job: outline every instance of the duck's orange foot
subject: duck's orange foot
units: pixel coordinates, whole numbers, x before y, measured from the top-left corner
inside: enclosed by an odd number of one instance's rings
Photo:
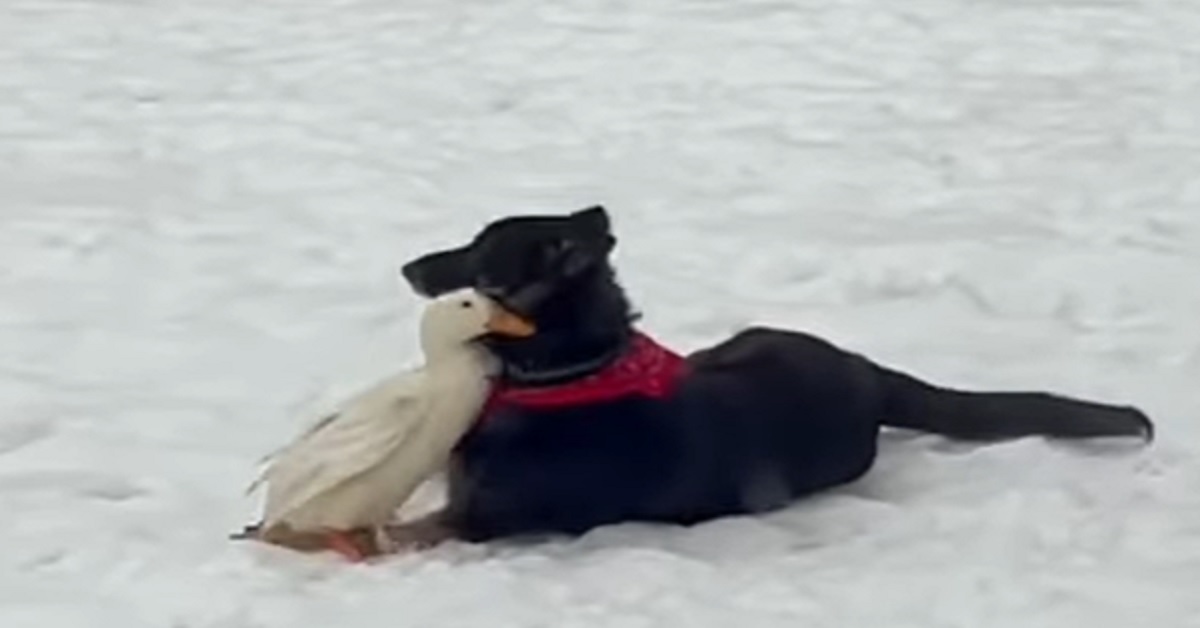
[[[362,562],[379,553],[370,531],[355,531],[327,531],[324,536],[327,549],[331,550],[340,555],[351,562]]]
[[[381,553],[373,529],[306,531],[296,530],[285,524],[278,524],[265,528],[260,525],[246,526],[242,531],[231,535],[232,540],[255,540],[305,553],[316,553],[324,551],[332,551],[352,562],[362,562]]]

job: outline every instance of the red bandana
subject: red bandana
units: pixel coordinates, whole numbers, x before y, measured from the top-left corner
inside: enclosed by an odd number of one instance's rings
[[[512,387],[497,383],[481,415],[486,417],[499,406],[509,405],[525,408],[552,408],[582,405],[637,395],[652,398],[663,398],[672,392],[679,379],[684,375],[686,364],[683,357],[662,346],[639,331],[633,337],[628,352],[603,370],[581,379],[563,384],[543,387]]]

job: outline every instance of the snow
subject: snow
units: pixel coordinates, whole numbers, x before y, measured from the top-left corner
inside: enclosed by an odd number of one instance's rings
[[[87,1],[11,0],[0,4],[0,501],[0,623],[2,627],[562,626],[1057,627],[1200,626],[1200,395],[1200,210],[1200,6],[1191,0],[978,1],[436,0]],[[573,541],[485,546],[452,545],[369,568],[226,541],[225,534],[252,520],[257,503],[242,496],[258,461],[312,419],[315,408],[413,361],[418,301],[399,284],[397,265],[417,253],[463,241],[487,220],[511,212],[564,211],[601,201],[611,209],[620,240],[617,262],[651,332],[680,349],[699,348],[752,321],[798,327],[944,384],[985,388],[1036,388],[1141,405],[1160,423],[1154,447],[1026,441],[974,448],[927,436],[889,432],[878,467],[867,480],[767,517],[722,520],[687,530],[618,525]]]

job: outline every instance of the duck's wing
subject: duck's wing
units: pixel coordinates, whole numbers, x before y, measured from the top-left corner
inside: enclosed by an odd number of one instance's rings
[[[249,495],[258,489],[266,480],[267,472],[278,458],[285,455],[290,451],[296,448],[298,444],[311,437],[320,430],[326,427],[340,416],[340,412],[334,412],[316,421],[291,442],[262,457],[258,462],[263,468],[255,479],[245,488],[245,493]]]
[[[266,481],[266,473],[275,460],[295,449],[340,418],[350,409],[369,406],[381,399],[392,397],[399,398],[416,393],[424,372],[424,368],[415,368],[388,377],[361,391],[346,401],[341,403],[339,409],[319,419],[307,427],[291,441],[259,459],[258,464],[264,467],[256,478],[245,490],[246,494],[252,493]]]
[[[423,385],[423,373],[412,373],[385,381],[351,400],[339,413],[323,421],[277,455],[259,478],[268,484],[265,520],[274,521],[345,481],[371,469],[380,463],[418,428],[429,412],[430,400]]]

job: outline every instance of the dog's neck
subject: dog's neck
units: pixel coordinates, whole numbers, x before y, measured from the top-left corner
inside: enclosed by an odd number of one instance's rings
[[[564,352],[549,352],[541,359],[532,356],[514,359],[502,359],[502,378],[510,385],[520,387],[530,387],[551,386],[577,380],[599,372],[615,361],[625,352],[626,344],[611,346],[598,346],[588,351],[578,350],[570,353]]]
[[[554,302],[538,317],[539,333],[532,338],[517,340],[491,339],[487,345],[500,359],[503,366],[501,376],[507,385],[521,387],[549,386],[573,381],[603,370],[624,354],[633,335],[633,318],[627,298],[610,271],[597,271],[595,275],[567,289],[554,297]]]

